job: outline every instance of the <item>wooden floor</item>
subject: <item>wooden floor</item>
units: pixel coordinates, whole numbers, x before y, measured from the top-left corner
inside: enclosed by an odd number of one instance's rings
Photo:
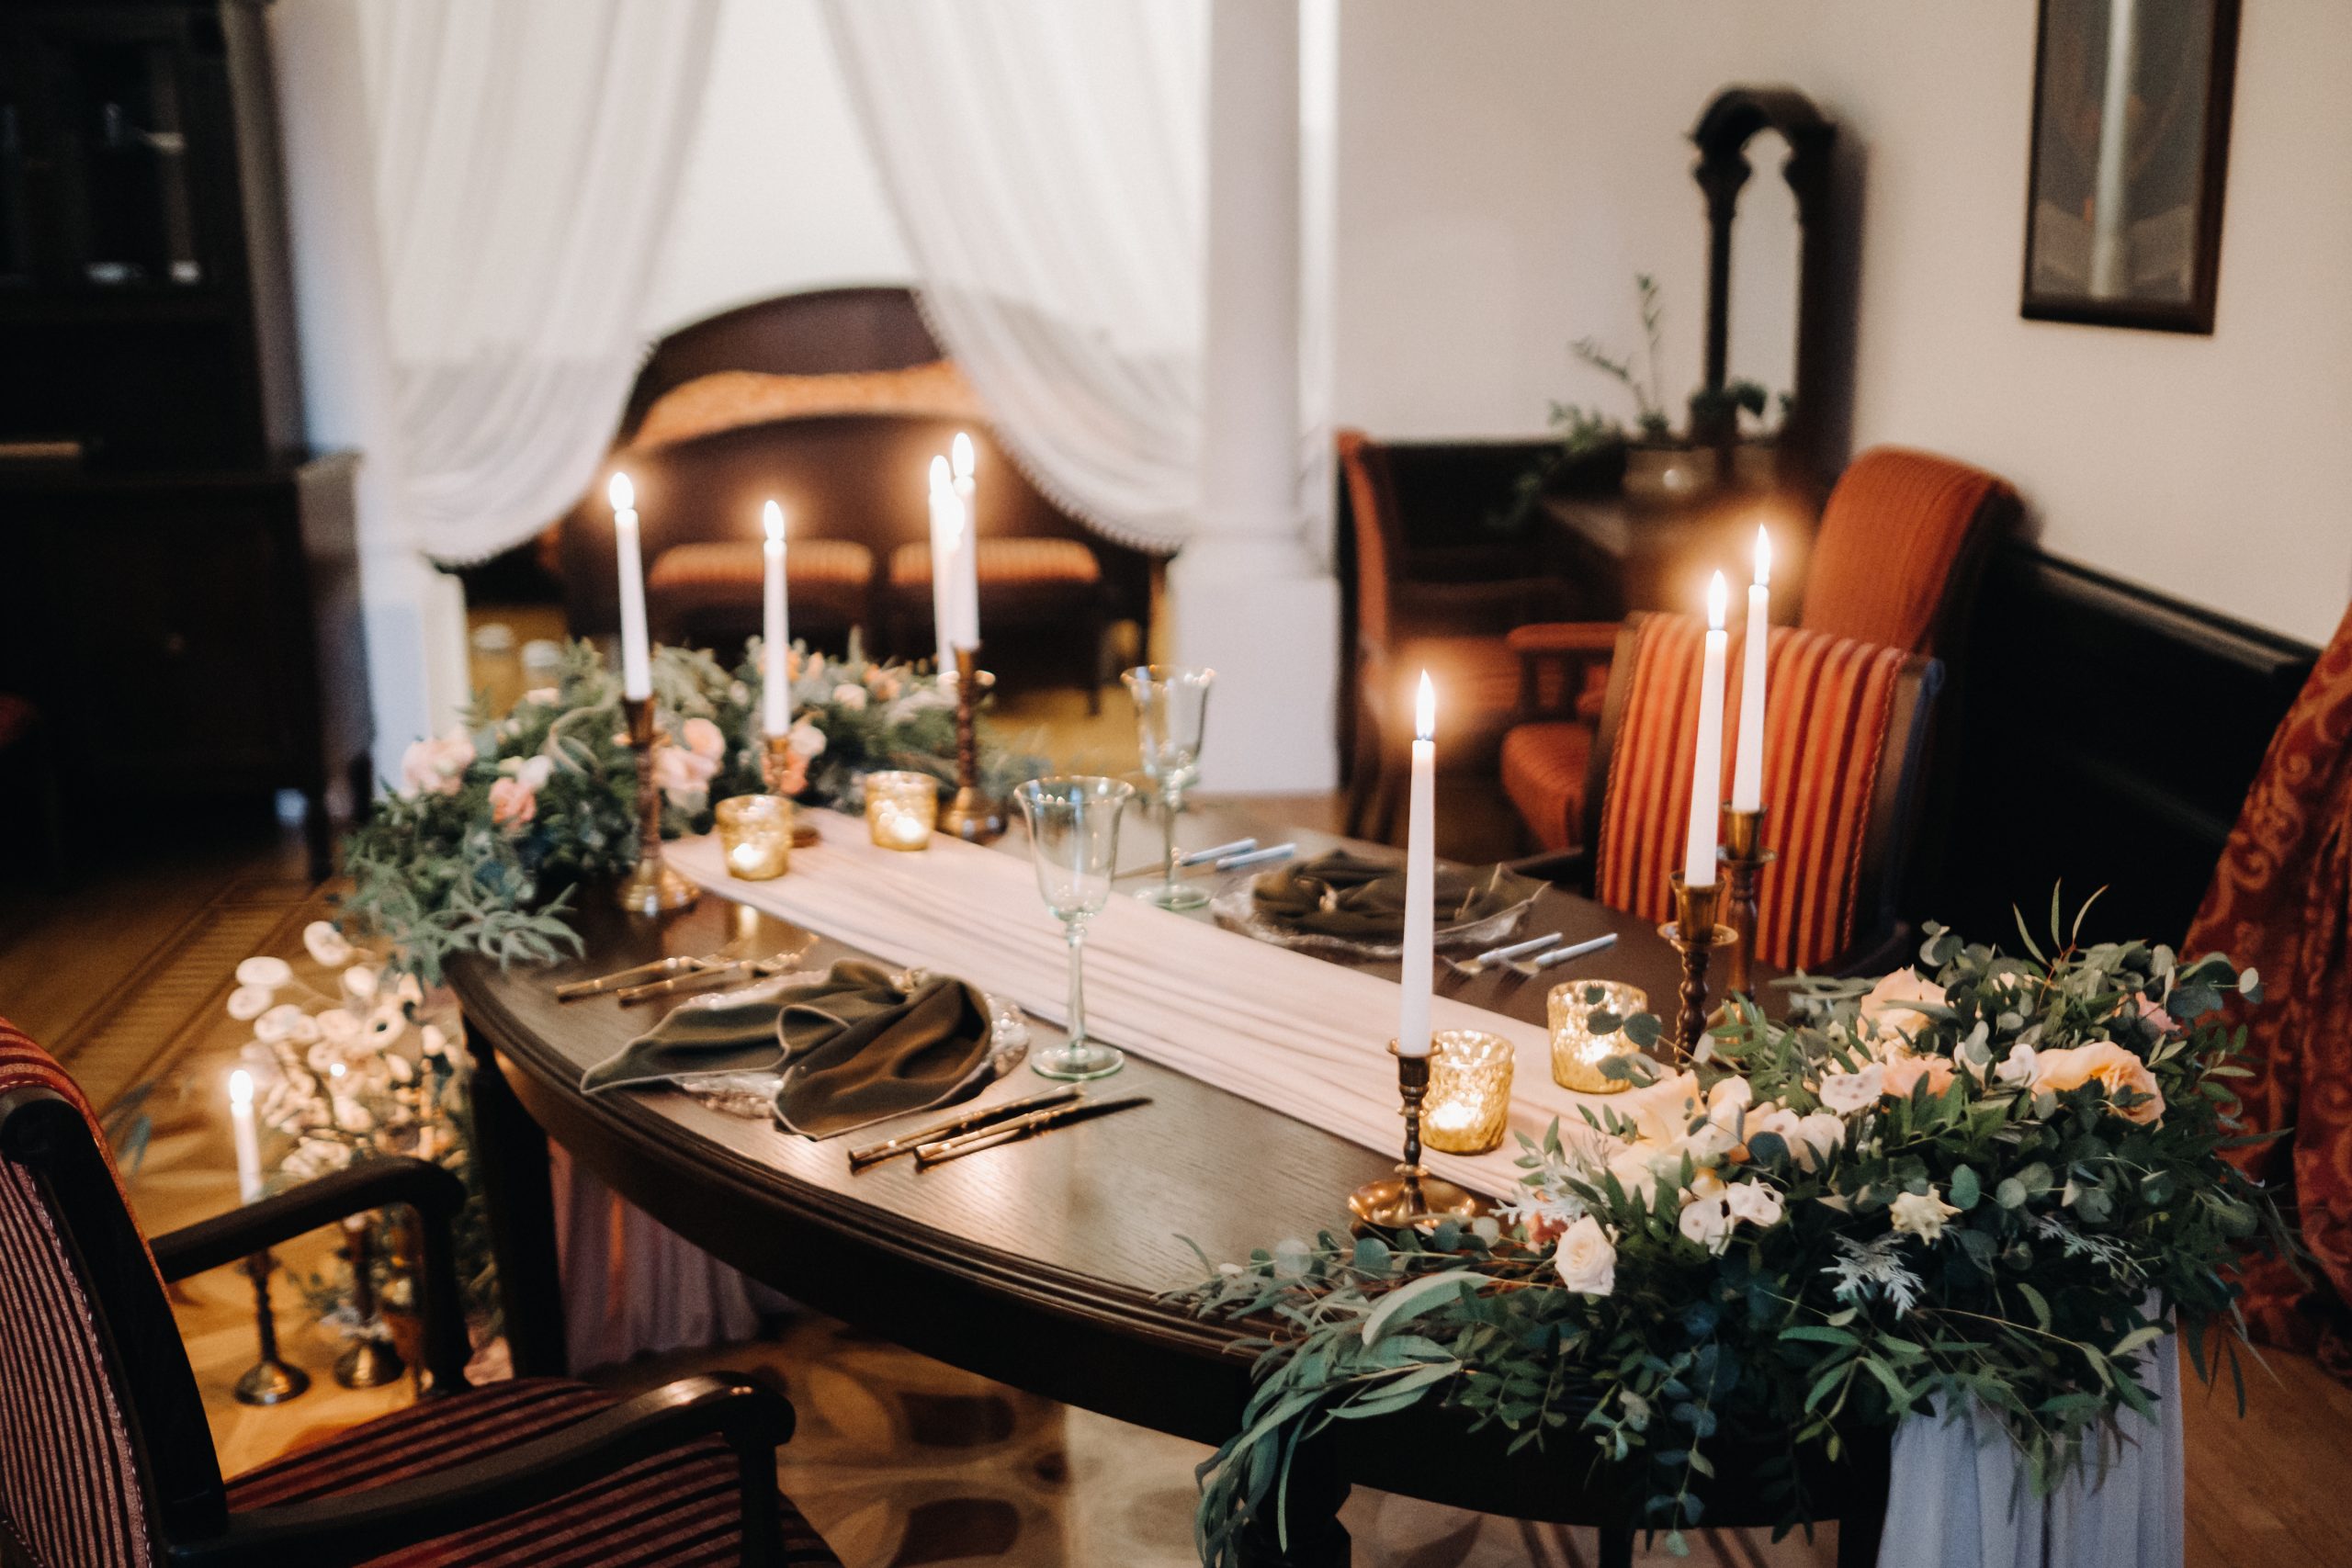
[[[219,1087],[220,1002],[237,958],[289,939],[303,890],[300,838],[266,821],[158,828],[91,865],[69,889],[0,892],[0,1012],[44,1041],[71,1046],[102,1100],[154,1073],[155,1141],[130,1185],[142,1224],[158,1232],[213,1213],[233,1201],[234,1186]],[[2352,1566],[2352,1393],[2304,1359],[2275,1353],[2247,1372],[2248,1418],[2238,1420],[2228,1395],[2191,1384],[2183,1405],[2188,1453],[2188,1562],[2199,1568],[2264,1568],[2282,1563]],[[241,1277],[224,1271],[190,1283],[176,1303],[230,1472],[407,1400],[407,1391],[343,1392],[326,1378],[336,1346],[306,1325],[292,1292],[280,1286],[278,1307],[290,1354],[317,1380],[312,1392],[277,1411],[247,1410],[227,1399],[227,1386],[252,1359],[251,1299]],[[1190,1481],[1169,1440],[1125,1429],[1099,1431],[1073,1412],[1052,1415],[1075,1467],[1051,1487],[1062,1515],[1050,1549],[993,1560],[1086,1564],[1103,1539],[1087,1520],[1158,1517]],[[1589,1543],[1480,1525],[1441,1551],[1426,1517],[1374,1513],[1357,1520],[1360,1563],[1436,1568],[1589,1561]],[[875,1498],[870,1453],[818,1444],[822,1423],[804,1423],[805,1446],[786,1463],[790,1483],[870,1510]],[[1113,703],[1093,725],[1077,697],[1046,699],[1035,716],[1083,761],[1091,747],[1108,766],[1130,723]],[[1827,1542],[1763,1544],[1728,1539],[1701,1543],[1694,1561],[1742,1564],[1827,1562]],[[844,1368],[872,1363],[871,1346],[832,1367],[786,1355],[798,1379],[832,1377],[824,1403],[839,1407]],[[799,1326],[786,1346],[713,1352],[710,1364],[763,1359],[831,1333],[820,1325]],[[1303,823],[1330,824],[1337,803],[1319,796],[1287,802]],[[878,1540],[875,1515],[854,1511],[835,1516],[859,1540]],[[324,1243],[287,1254],[296,1269],[324,1266]],[[1161,1462],[1174,1467],[1176,1488],[1159,1486]],[[1180,1536],[1164,1560],[1183,1561]]]

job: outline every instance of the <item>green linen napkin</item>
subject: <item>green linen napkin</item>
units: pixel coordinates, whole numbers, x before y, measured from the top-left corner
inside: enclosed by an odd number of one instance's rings
[[[1402,939],[1406,878],[1402,868],[1392,862],[1371,860],[1340,850],[1260,874],[1251,886],[1256,912],[1263,919],[1288,931],[1369,942],[1395,942]],[[1535,896],[1544,885],[1498,864],[1481,869],[1440,866],[1436,873],[1433,898],[1437,929],[1478,922],[1504,913]]]
[[[847,960],[836,963],[821,980],[801,984],[776,982],[681,1005],[611,1058],[582,1073],[584,1091],[671,1081],[688,1075],[784,1070],[776,1100],[776,1114],[787,1128],[819,1139],[964,1097],[984,1086],[992,1071],[992,1022],[985,998],[960,980],[930,976],[910,990],[900,988],[892,972],[875,964]]]

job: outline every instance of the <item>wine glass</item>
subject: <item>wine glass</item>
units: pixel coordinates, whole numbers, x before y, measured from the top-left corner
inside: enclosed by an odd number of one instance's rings
[[[1198,908],[1210,901],[1205,890],[1177,882],[1176,818],[1182,808],[1182,792],[1197,779],[1207,696],[1216,673],[1209,669],[1168,665],[1144,665],[1125,671],[1123,678],[1136,708],[1142,772],[1158,785],[1166,852],[1162,884],[1140,891],[1136,897],[1165,909]]]
[[[1069,950],[1068,1038],[1061,1046],[1031,1055],[1032,1070],[1053,1079],[1081,1080],[1108,1076],[1124,1066],[1124,1053],[1088,1039],[1084,1008],[1082,946],[1086,922],[1105,908],[1109,898],[1123,809],[1135,792],[1126,783],[1094,775],[1062,775],[1029,781],[1015,791],[1029,829],[1032,856],[1041,897],[1053,915],[1064,922]]]

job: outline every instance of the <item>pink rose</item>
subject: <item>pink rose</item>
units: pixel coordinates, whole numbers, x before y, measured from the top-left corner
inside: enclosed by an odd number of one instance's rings
[[[529,823],[536,816],[536,789],[528,782],[517,777],[501,777],[492,783],[489,793],[493,823],[501,826],[513,827]]]
[[[724,755],[725,740],[722,732],[715,723],[707,718],[697,716],[686,719],[681,728],[681,738],[685,747],[696,756],[715,762]]]
[[[1930,1097],[1943,1094],[1954,1080],[1954,1066],[1948,1058],[1931,1055],[1904,1055],[1894,1057],[1885,1064],[1884,1092],[1898,1099],[1909,1099],[1915,1086],[1925,1078]]]
[[[2141,1020],[2152,1026],[2159,1037],[2167,1037],[2180,1032],[2182,1026],[2161,1006],[2144,995],[2140,995],[2133,998]]]
[[[696,810],[707,797],[708,783],[718,772],[718,761],[681,746],[663,743],[656,746],[652,766],[652,781],[680,810]]]
[[[478,755],[470,739],[460,728],[440,738],[421,739],[411,745],[403,754],[400,794],[404,797],[413,797],[422,793],[454,795],[463,785],[465,773]]]

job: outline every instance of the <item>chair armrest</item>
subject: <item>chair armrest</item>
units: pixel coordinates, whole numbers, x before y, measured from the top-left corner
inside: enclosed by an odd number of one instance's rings
[[[1576,622],[1572,623],[1541,623],[1516,627],[1507,634],[1506,642],[1511,650],[1521,655],[1609,655],[1613,651],[1621,625],[1615,622]]]
[[[150,1245],[159,1270],[167,1282],[237,1261],[312,1230],[377,1208],[405,1205],[419,1216],[425,1366],[437,1391],[462,1388],[470,1348],[457,1282],[453,1226],[468,1195],[460,1179],[439,1166],[413,1156],[371,1157],[250,1204],[155,1238]]]
[[[1521,625],[1505,635],[1506,647],[1519,657],[1521,667],[1521,707],[1522,720],[1580,715],[1580,697],[1589,667],[1607,664],[1612,656],[1623,626],[1612,622],[1555,622]],[[1544,671],[1555,665],[1562,668],[1556,705],[1544,701]]]
[[[774,1450],[792,1435],[794,1409],[781,1393],[746,1374],[725,1373],[680,1379],[556,1432],[453,1469],[355,1493],[232,1513],[226,1531],[208,1540],[174,1544],[167,1561],[189,1568],[298,1562],[326,1568],[358,1562],[503,1517],[571,1492],[639,1461],[707,1437],[720,1437],[737,1455],[744,1486],[746,1562],[772,1562],[778,1554]],[[764,1536],[768,1556],[757,1555]]]

